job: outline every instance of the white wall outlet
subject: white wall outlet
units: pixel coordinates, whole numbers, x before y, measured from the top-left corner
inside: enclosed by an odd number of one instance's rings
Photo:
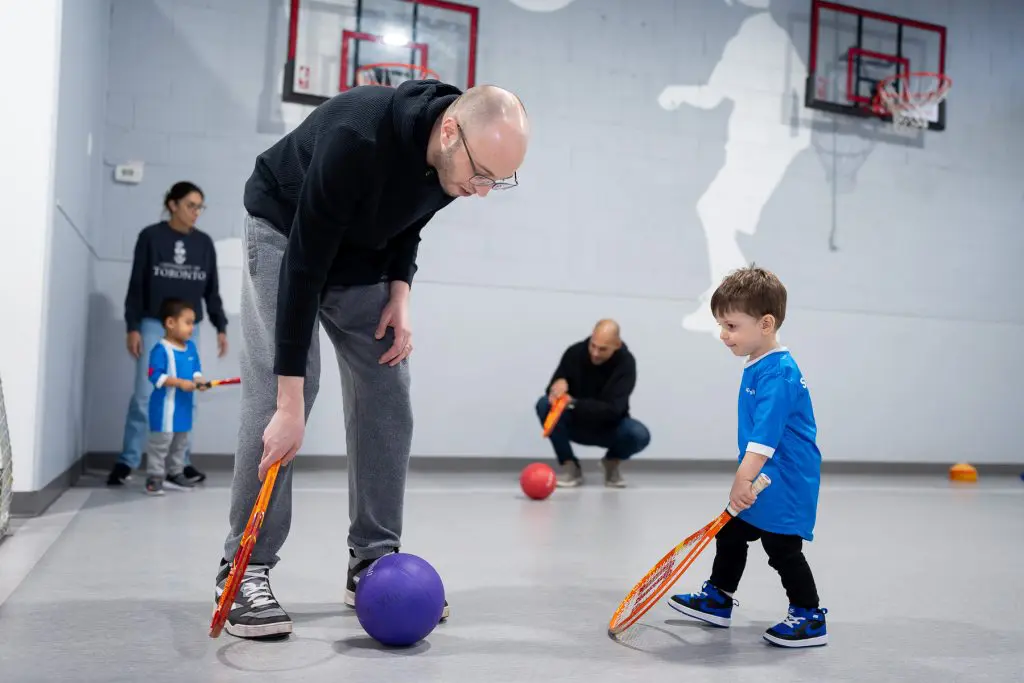
[[[115,166],[114,178],[116,182],[132,184],[137,184],[141,182],[143,178],[143,162],[139,161],[133,161]]]

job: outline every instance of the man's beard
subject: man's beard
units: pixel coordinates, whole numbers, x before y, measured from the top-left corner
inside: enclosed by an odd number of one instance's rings
[[[443,188],[449,194],[453,196],[459,196],[458,191],[459,188],[453,188],[449,187],[452,183],[451,179],[454,163],[453,159],[456,149],[456,145],[453,145],[446,150],[441,150],[436,169]]]

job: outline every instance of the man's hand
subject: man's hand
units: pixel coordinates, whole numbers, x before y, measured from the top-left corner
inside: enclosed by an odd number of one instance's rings
[[[752,481],[744,480],[740,478],[735,478],[730,494],[730,503],[733,509],[739,512],[749,508],[756,500],[757,496],[752,487]]]
[[[218,357],[221,357],[225,356],[228,350],[228,343],[227,336],[225,332],[218,332],[217,337]]]
[[[201,392],[206,391],[211,388],[209,383],[206,379],[205,381],[201,376],[194,379],[195,389]]]
[[[408,301],[409,287],[407,283],[397,281],[391,283],[391,297],[382,312],[380,321],[375,333],[375,338],[379,340],[384,338],[387,327],[392,327],[394,331],[394,344],[379,359],[380,364],[387,364],[392,367],[398,364],[409,356],[413,350],[411,324]]]
[[[127,334],[126,346],[128,351],[136,360],[140,358],[142,350],[142,339],[140,331],[132,331]]]
[[[553,403],[560,397],[568,393],[568,382],[564,379],[557,379],[551,386],[548,397],[549,402]]]
[[[304,378],[280,376],[278,380],[278,393],[277,408],[263,434],[264,453],[259,464],[258,474],[260,482],[264,480],[271,466],[280,460],[284,466],[293,460],[302,444],[305,425],[305,416],[303,390]]]
[[[280,460],[284,466],[294,459],[303,441],[305,424],[303,412],[284,410],[278,408],[269,423],[263,434],[264,453],[259,464],[259,480],[263,481],[272,465]]]

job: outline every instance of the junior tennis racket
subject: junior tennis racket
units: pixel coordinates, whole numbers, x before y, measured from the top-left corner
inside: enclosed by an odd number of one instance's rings
[[[705,526],[684,540],[662,557],[632,589],[621,602],[611,618],[608,629],[609,635],[615,637],[623,633],[638,621],[680,578],[728,521],[740,514],[732,508],[731,502],[723,512]],[[751,485],[755,493],[759,493],[772,483],[767,474],[761,473]]]
[[[243,578],[260,529],[262,525],[280,465],[280,460],[269,469],[251,513],[237,550],[211,623],[209,634],[211,638],[218,638],[229,615]]]
[[[543,437],[547,439],[550,435],[568,404],[569,400],[565,394],[556,399],[550,408],[543,425]]]
[[[241,384],[241,377],[232,377],[234,378],[229,378],[199,382],[198,384],[207,388],[210,388],[222,385],[226,385]]]

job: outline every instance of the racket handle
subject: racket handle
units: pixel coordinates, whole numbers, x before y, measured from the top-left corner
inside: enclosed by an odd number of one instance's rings
[[[771,480],[767,475],[762,472],[758,476],[751,484],[752,490],[754,491],[755,495],[760,493],[771,484]],[[726,509],[732,517],[736,517],[740,513],[733,508],[731,502]]]
[[[241,377],[235,377],[233,378],[211,380],[200,382],[199,384],[207,388],[211,388],[222,385],[237,384],[241,383]]]
[[[752,483],[752,487],[756,495],[760,493],[772,483],[770,478],[762,472],[758,476]]]

